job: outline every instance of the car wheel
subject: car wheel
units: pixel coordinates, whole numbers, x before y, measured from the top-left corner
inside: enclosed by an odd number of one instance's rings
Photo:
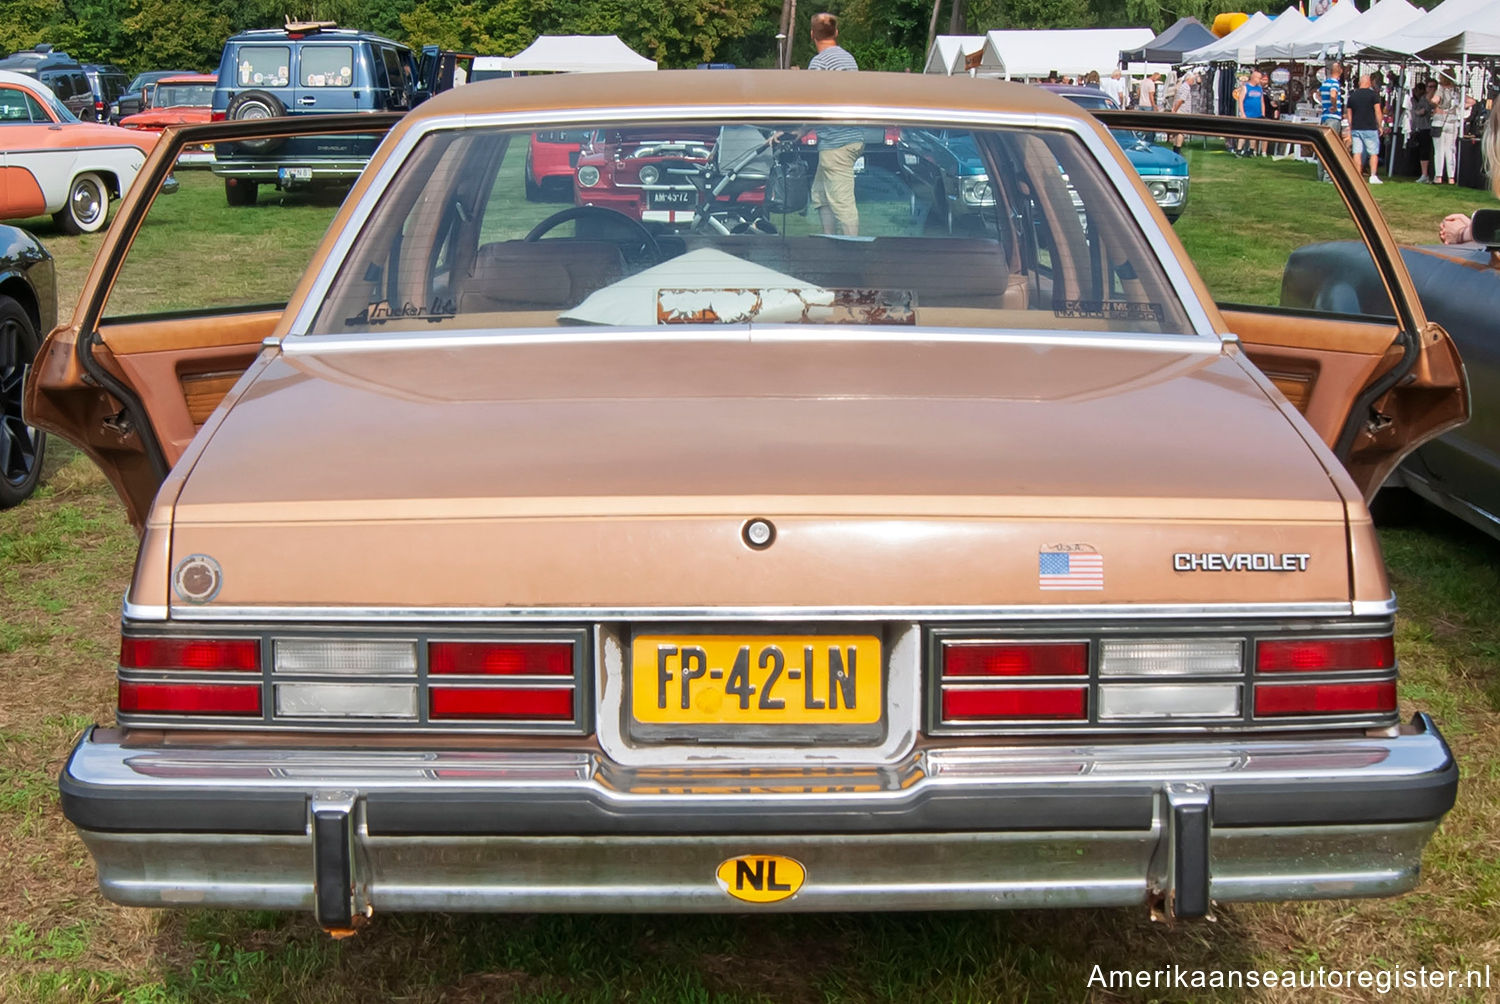
[[[237,94],[228,104],[225,115],[226,119],[232,121],[249,121],[278,118],[287,115],[286,107],[274,94],[261,90],[249,90]],[[236,141],[232,146],[247,153],[264,154],[279,148],[284,141],[280,138],[266,138],[262,139]]]
[[[226,200],[229,206],[234,207],[252,206],[256,204],[258,193],[258,182],[239,179],[226,179],[225,184]]]
[[[21,416],[24,376],[39,347],[37,333],[29,315],[19,303],[10,297],[0,296],[0,509],[12,507],[28,498],[39,481],[45,453],[46,434],[27,426]]]
[[[53,217],[55,223],[64,233],[72,235],[97,232],[103,228],[107,221],[109,205],[109,189],[100,175],[89,171],[75,177],[70,185],[65,205]]]

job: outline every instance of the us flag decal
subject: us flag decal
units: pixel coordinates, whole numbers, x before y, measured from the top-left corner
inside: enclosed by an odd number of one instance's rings
[[[1104,565],[1103,556],[1086,545],[1075,545],[1071,548],[1044,549],[1039,554],[1039,588],[1044,591],[1053,590],[1102,590],[1104,585]]]

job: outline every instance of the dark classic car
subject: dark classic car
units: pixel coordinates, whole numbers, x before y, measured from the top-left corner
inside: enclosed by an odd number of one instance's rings
[[[1429,317],[1450,332],[1468,370],[1473,409],[1470,422],[1431,441],[1409,456],[1386,482],[1386,488],[1406,489],[1494,536],[1500,537],[1500,255],[1478,243],[1458,246],[1402,247],[1401,252]],[[1283,303],[1290,308],[1351,312],[1388,311],[1388,298],[1370,259],[1355,242],[1333,242],[1301,248],[1290,257],[1283,280]],[[1398,508],[1399,496],[1388,500]]]
[[[995,197],[984,161],[969,131],[913,129],[902,130],[898,153],[899,170],[907,178],[912,189],[910,206],[914,219],[924,212],[951,231],[956,223],[968,218],[976,218],[995,205]],[[926,195],[924,203],[918,193]]]
[[[113,719],[83,732],[60,774],[61,807],[94,858],[103,894],[125,904],[308,910],[331,932],[401,910],[788,911],[1135,905],[1185,919],[1230,901],[1397,895],[1417,884],[1423,850],[1458,791],[1458,768],[1432,718],[1398,699],[1393,597],[1364,498],[1406,452],[1467,417],[1466,381],[1450,340],[1428,323],[1369,191],[1326,129],[1181,116],[1191,127],[1311,146],[1327,160],[1333,197],[1379,261],[1398,319],[1302,315],[1219,303],[1109,132],[1140,117],[1094,115],[1031,86],[894,73],[665,72],[541,77],[465,85],[402,115],[281,118],[169,129],[102,246],[72,322],[50,334],[27,388],[28,416],[75,442],[108,473],[143,539],[122,616]],[[252,298],[143,313],[128,295],[158,241],[135,239],[183,144],[365,134],[390,129],[281,306]],[[809,132],[875,127],[968,133],[991,178],[996,205],[964,235],[911,221],[909,185],[877,164],[856,179],[858,233],[822,233],[817,216],[786,209],[776,232],[705,225],[667,231],[641,219],[678,176],[726,195],[742,181],[782,205]],[[528,203],[522,170],[527,138],[542,129],[589,130],[626,141],[586,164],[624,209]],[[1299,409],[1266,374],[1285,358],[1305,361]]]
[[[26,424],[22,408],[24,378],[40,346],[42,338],[56,323],[56,299],[53,258],[31,234],[15,227],[0,225],[0,509],[17,505],[30,495],[40,480],[47,434]]]

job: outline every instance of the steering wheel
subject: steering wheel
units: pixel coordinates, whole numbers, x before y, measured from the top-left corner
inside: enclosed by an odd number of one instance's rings
[[[541,221],[529,231],[524,240],[528,242],[540,241],[550,231],[567,222],[578,220],[593,220],[606,230],[612,227],[629,231],[629,238],[621,241],[621,250],[628,263],[659,264],[664,259],[659,245],[651,231],[638,220],[612,209],[590,205],[568,207],[553,214]]]

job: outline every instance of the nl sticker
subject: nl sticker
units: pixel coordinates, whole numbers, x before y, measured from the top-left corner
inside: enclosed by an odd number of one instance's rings
[[[1041,549],[1038,556],[1038,585],[1042,591],[1067,590],[1102,590],[1104,586],[1104,557],[1089,545],[1054,545]]]

